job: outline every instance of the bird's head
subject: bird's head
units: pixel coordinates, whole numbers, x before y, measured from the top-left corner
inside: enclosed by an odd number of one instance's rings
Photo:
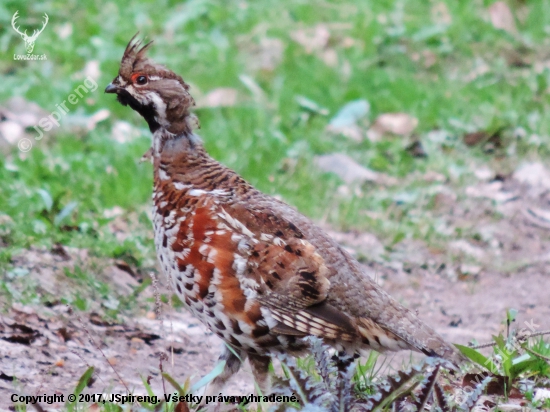
[[[142,116],[147,122],[152,133],[162,128],[175,135],[191,132],[192,126],[196,119],[188,110],[194,105],[194,101],[188,90],[189,86],[180,76],[161,65],[146,57],[146,52],[152,42],[142,45],[141,41],[134,41],[137,33],[129,42],[122,58],[118,76],[106,87],[105,92],[117,94],[117,100],[124,105],[128,105]]]

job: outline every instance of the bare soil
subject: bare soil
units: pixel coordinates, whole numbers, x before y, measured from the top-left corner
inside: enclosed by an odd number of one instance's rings
[[[479,236],[460,238],[439,246],[428,245],[421,240],[403,240],[387,254],[374,236],[367,233],[331,233],[339,242],[359,256],[369,256],[367,268],[386,290],[407,306],[417,311],[420,317],[451,342],[466,344],[473,339],[485,343],[505,328],[502,322],[507,308],[519,309],[519,316],[514,327],[541,331],[550,329],[550,242],[550,189],[545,181],[524,179],[519,176],[482,182],[457,193],[452,192],[443,184],[436,211],[449,228],[473,228]],[[196,382],[216,365],[222,342],[183,309],[174,310],[163,305],[161,321],[152,312],[121,316],[116,324],[107,323],[102,316],[91,312],[73,312],[64,305],[53,303],[50,307],[13,305],[11,311],[0,316],[0,409],[9,408],[11,394],[72,393],[80,377],[89,366],[95,366],[94,382],[86,392],[121,392],[128,388],[136,393],[145,393],[144,380],[149,380],[155,393],[173,392],[173,388],[160,378],[159,353],[168,355],[162,363],[162,369],[182,384],[186,379]],[[15,259],[15,266],[29,269],[39,287],[54,294],[69,286],[62,268],[89,260],[85,251],[69,250],[65,255],[43,250],[30,250]],[[101,274],[129,292],[138,283],[128,272],[114,268],[111,261],[101,268]],[[225,390],[230,395],[248,394],[253,392],[251,373],[246,365]],[[144,296],[154,300],[152,288],[148,287]],[[406,355],[394,359],[393,366],[405,359]],[[60,405],[43,405],[57,410]]]

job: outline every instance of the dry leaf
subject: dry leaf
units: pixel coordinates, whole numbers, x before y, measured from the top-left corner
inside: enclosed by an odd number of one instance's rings
[[[396,135],[409,135],[417,126],[419,120],[405,113],[387,113],[379,116],[367,133],[370,140],[377,141],[385,134],[390,133]]]
[[[371,181],[377,181],[379,177],[378,173],[362,166],[350,157],[344,154],[338,153],[324,155],[315,157],[315,163],[322,171],[334,173],[340,177],[344,181],[349,184],[353,183]]]
[[[102,121],[107,119],[110,115],[110,111],[106,109],[102,109],[100,110],[89,117],[87,123],[86,128],[90,131],[94,130],[97,124],[98,123]]]
[[[546,229],[550,229],[550,211],[538,208],[532,207],[528,207],[522,211],[524,216],[530,222],[538,227]]]
[[[90,77],[92,79],[96,81],[98,80],[101,75],[100,64],[101,63],[97,60],[91,60],[86,63],[86,64],[83,70],[83,76],[86,78]]]
[[[21,138],[25,135],[25,131],[24,127],[20,124],[14,121],[8,120],[0,122],[0,138],[4,138],[5,141],[11,145],[15,144]]]
[[[535,395],[533,401],[535,402],[539,401],[542,402],[546,400],[550,399],[550,390],[548,389],[543,388],[539,388],[535,390]]]
[[[550,172],[543,164],[539,162],[533,163],[526,163],[522,165],[514,172],[513,177],[516,180],[524,184],[534,187],[539,187],[545,189],[550,189]]]
[[[338,64],[338,56],[336,50],[335,50],[331,48],[325,50],[319,55],[325,64],[329,67],[336,67]]]
[[[203,108],[226,107],[235,105],[237,101],[237,97],[238,93],[236,89],[232,88],[218,88],[211,91],[205,95],[197,101],[197,108]]]
[[[469,73],[464,76],[464,80],[465,82],[469,82],[473,81],[482,76],[490,72],[491,70],[490,66],[482,60],[476,60],[475,65],[475,66]]]
[[[452,18],[447,6],[444,2],[440,2],[431,7],[431,13],[433,22],[437,24],[448,25],[452,24]]]
[[[469,146],[473,146],[479,143],[488,139],[489,138],[489,134],[485,131],[478,131],[476,132],[468,133],[463,136],[463,140],[466,145]]]
[[[503,190],[503,183],[500,181],[494,181],[492,182],[486,183],[475,186],[470,186],[465,189],[466,195],[476,198],[487,198],[492,200],[498,203],[505,203],[515,199],[518,196],[514,193]]]
[[[294,31],[290,33],[290,37],[296,42],[303,46],[306,52],[306,53],[310,54],[314,52],[321,51],[327,46],[330,37],[330,33],[327,27],[323,24],[319,24],[313,28],[307,29],[301,29]]]
[[[424,149],[422,143],[418,140],[414,140],[410,145],[406,147],[406,151],[412,155],[413,157],[422,158],[426,158],[427,154]]]
[[[260,39],[259,44],[253,43],[245,46],[249,53],[248,66],[251,70],[259,70],[272,71],[282,62],[285,45],[280,39],[274,38],[264,37]]]
[[[517,29],[514,16],[506,3],[502,1],[497,1],[490,6],[488,11],[490,16],[491,22],[494,27],[498,29],[504,30],[511,34],[517,34]]]
[[[117,121],[112,125],[111,136],[112,139],[119,143],[125,143],[133,140],[141,136],[141,131],[129,123],[124,121]]]
[[[175,410],[175,412],[189,412],[190,410],[188,406],[187,402],[180,402],[176,405]]]

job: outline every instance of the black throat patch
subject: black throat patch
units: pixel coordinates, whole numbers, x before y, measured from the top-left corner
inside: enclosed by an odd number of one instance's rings
[[[138,112],[147,122],[152,133],[159,129],[160,125],[155,119],[155,117],[157,114],[152,103],[145,105],[141,103],[136,99],[126,90],[122,89],[117,94],[117,99],[121,104],[125,106],[129,105],[132,109]]]

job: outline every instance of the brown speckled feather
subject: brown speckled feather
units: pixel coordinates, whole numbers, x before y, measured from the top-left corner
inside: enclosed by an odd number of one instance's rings
[[[271,355],[278,352],[300,353],[307,347],[301,338],[311,335],[319,336],[339,350],[356,353],[373,348],[380,351],[410,349],[458,362],[462,359],[455,349],[410,311],[398,303],[380,288],[356,261],[320,228],[293,208],[256,190],[235,173],[208,156],[200,140],[192,131],[197,122],[189,110],[193,103],[186,84],[178,75],[146,58],[144,52],[146,48],[131,42],[125,52],[119,74],[105,91],[116,93],[120,102],[129,105],[144,117],[154,135],[151,155],[154,166],[153,216],[156,248],[161,266],[179,296],[193,314],[225,341],[242,357],[248,356],[257,380],[264,386],[268,385],[266,366]],[[221,358],[227,361],[226,370],[215,381],[213,392],[239,368],[232,354],[225,351]]]

